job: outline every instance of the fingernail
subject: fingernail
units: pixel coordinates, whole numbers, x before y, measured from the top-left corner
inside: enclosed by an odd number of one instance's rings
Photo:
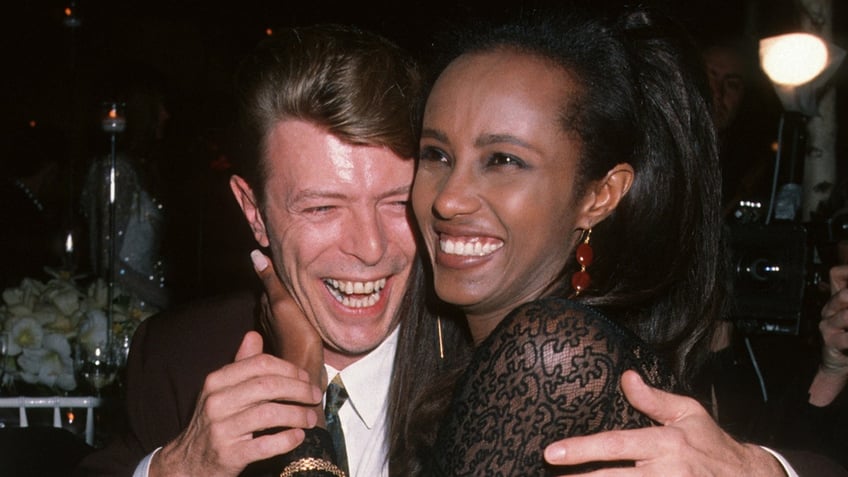
[[[313,396],[315,403],[319,403],[323,400],[324,394],[320,389],[319,387],[315,386],[313,386]]]
[[[251,259],[255,270],[260,272],[265,270],[269,265],[267,257],[259,250],[253,250],[250,254]]]
[[[317,423],[318,417],[317,418],[317,413],[311,409],[309,409],[307,413],[307,420],[308,428],[310,428],[314,427]]]
[[[545,460],[550,462],[560,460],[564,458],[566,454],[566,449],[563,447],[554,445],[550,445],[545,449],[544,454]]]

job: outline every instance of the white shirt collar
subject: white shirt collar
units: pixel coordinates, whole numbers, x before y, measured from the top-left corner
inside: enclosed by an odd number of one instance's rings
[[[335,375],[340,373],[343,382],[349,396],[343,407],[350,404],[364,425],[370,429],[385,411],[388,399],[388,395],[398,338],[399,326],[395,328],[379,346],[363,357],[350,365],[340,372],[331,366],[325,364],[328,379],[332,380]]]

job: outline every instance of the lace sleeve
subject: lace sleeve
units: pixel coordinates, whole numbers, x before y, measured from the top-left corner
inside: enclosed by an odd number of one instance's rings
[[[652,383],[668,390],[673,384],[672,374],[661,367],[658,359],[633,335],[591,309],[563,299],[547,299],[522,306],[511,313],[479,347],[463,379],[458,382],[454,400],[443,423],[430,463],[433,476],[484,475],[492,476],[545,475],[543,448],[550,443],[569,436],[584,435],[604,430],[649,426],[651,421],[630,406],[624,398],[619,386],[620,374],[627,369],[637,369]]]

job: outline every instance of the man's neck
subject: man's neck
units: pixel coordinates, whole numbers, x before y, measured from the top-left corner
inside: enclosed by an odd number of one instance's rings
[[[326,347],[324,349],[324,359],[326,364],[340,371],[364,357],[367,353],[354,356],[340,353],[339,353]]]
[[[399,324],[395,324],[394,328],[373,348],[355,355],[342,353],[335,349],[328,348],[325,341],[323,349],[324,357],[324,363],[337,371],[341,371],[360,360],[373,353],[382,347],[386,346],[387,341],[391,340],[398,332]]]
[[[397,332],[399,325],[397,322],[391,331],[373,348],[355,355],[338,352],[339,350],[328,348],[325,341],[323,349],[324,357],[324,363],[339,371],[341,371],[347,367],[363,358],[382,346],[390,338],[393,333]]]

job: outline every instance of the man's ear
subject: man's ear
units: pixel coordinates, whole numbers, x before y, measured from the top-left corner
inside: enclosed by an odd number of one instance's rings
[[[584,198],[581,217],[577,224],[580,229],[588,229],[600,222],[613,212],[623,198],[628,192],[633,182],[634,176],[634,171],[631,165],[626,163],[620,163],[609,170],[605,177],[590,184]]]
[[[268,247],[270,243],[268,237],[266,227],[255,196],[252,189],[243,178],[237,175],[231,176],[229,184],[232,192],[252,230],[255,239],[261,247]]]

